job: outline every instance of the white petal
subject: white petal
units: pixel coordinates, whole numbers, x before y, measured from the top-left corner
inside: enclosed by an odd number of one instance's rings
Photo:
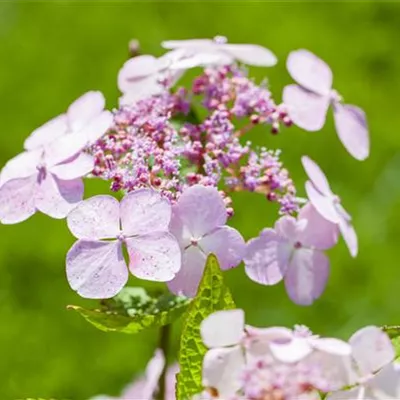
[[[312,352],[312,348],[309,344],[307,340],[303,338],[293,338],[292,340],[286,343],[272,342],[270,344],[270,349],[275,358],[279,361],[287,363],[294,363],[299,361],[307,357]]]
[[[239,346],[236,346],[231,348],[224,348],[212,349],[207,352],[203,360],[203,386],[216,389],[218,392],[218,397],[221,399],[226,399],[235,394],[240,387],[240,374],[245,362],[242,350]]]
[[[115,296],[123,287],[128,279],[128,270],[122,252],[121,242],[117,241],[100,241],[78,240],[68,252],[66,261],[67,269],[67,278],[71,288],[78,292],[82,297],[95,299],[100,298],[109,298]]]
[[[375,396],[374,398],[378,400],[386,400],[390,399],[397,400],[400,398],[400,369],[398,364],[389,364],[379,371],[369,384],[371,390]]]
[[[246,352],[247,357],[258,358],[270,353],[271,352],[270,345],[273,341],[277,345],[289,344],[293,339],[293,333],[290,329],[282,327],[262,328],[257,328],[250,326],[246,326],[246,336],[245,341],[247,353]]]
[[[173,235],[167,232],[154,232],[148,234],[130,238],[126,240],[130,260],[129,267],[132,274],[137,277],[145,280],[166,282],[172,280],[181,267],[181,252],[178,244]]]
[[[235,60],[227,54],[225,54],[218,52],[203,52],[188,54],[180,59],[173,62],[170,68],[173,70],[184,70],[197,67],[202,67],[223,65],[227,65],[232,63]]]
[[[123,233],[128,236],[137,235],[160,231],[168,231],[168,227],[171,219],[171,214],[172,212],[170,203],[164,198],[157,191],[149,189],[141,189],[128,193],[121,201],[120,208],[121,222]]]
[[[98,195],[85,200],[79,203],[69,214],[67,218],[67,224],[72,234],[79,239],[95,239],[116,238],[120,231],[119,227],[120,213],[119,202],[114,197],[106,195]]]
[[[154,56],[148,55],[141,55],[136,57],[132,58],[125,62],[118,75],[118,87],[120,91],[124,93],[128,92],[131,88],[137,81],[149,76],[157,73],[159,69],[158,67],[157,60]]]
[[[237,60],[246,64],[254,66],[263,66],[268,67],[276,65],[277,59],[275,55],[268,49],[262,46],[251,44],[226,44],[221,46],[221,48],[232,56]]]
[[[367,375],[375,372],[392,361],[395,356],[394,348],[387,334],[383,332],[380,328],[373,326],[368,326],[357,331],[350,339],[349,342],[352,347],[353,356],[362,375]]]
[[[190,39],[188,40],[171,40],[163,41],[161,44],[163,48],[167,49],[188,48],[209,48],[215,46],[215,42],[211,39]]]
[[[244,312],[240,309],[235,309],[233,310],[224,310],[215,312],[202,321],[200,328],[203,341],[206,346],[210,348],[229,346],[239,344],[244,335]]]
[[[168,90],[162,85],[159,82],[161,76],[157,74],[154,74],[139,80],[140,79],[136,80],[130,84],[119,99],[120,106],[132,106],[137,102],[147,97],[164,93]]]
[[[351,354],[352,350],[351,346],[347,343],[341,340],[333,338],[310,338],[309,341],[314,349],[335,355],[342,356],[348,356]]]

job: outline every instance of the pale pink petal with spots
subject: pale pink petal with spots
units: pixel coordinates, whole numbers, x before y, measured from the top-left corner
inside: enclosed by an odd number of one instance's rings
[[[123,256],[121,242],[117,241],[101,241],[79,240],[72,246],[67,255],[66,264],[67,278],[70,285],[79,295],[86,298],[101,299],[110,298],[116,295],[124,286],[128,279],[128,270]]]
[[[212,253],[217,256],[220,267],[223,270],[229,269],[237,266],[243,260],[245,249],[245,243],[243,238],[237,230],[228,226],[223,226],[206,235],[199,241],[199,245],[206,255]]]
[[[291,250],[289,246],[285,246],[286,242],[283,241],[272,229],[267,235],[264,231],[259,237],[251,239],[247,244],[246,253],[244,257],[245,271],[248,277],[255,282],[266,285],[274,285],[282,280],[287,267],[288,261],[290,257]]]
[[[36,212],[35,201],[35,194],[37,186],[37,173],[28,177],[10,180],[0,187],[0,222],[4,224],[13,224],[21,222],[27,219]]]
[[[190,232],[187,227],[183,223],[178,214],[178,210],[175,204],[172,208],[172,215],[169,227],[169,231],[176,237],[182,250],[186,249],[188,247],[192,244],[191,239],[192,241],[192,236]]]
[[[169,232],[154,232],[148,234],[132,237],[126,240],[130,260],[129,267],[132,274],[138,278],[153,281],[167,282],[172,280],[181,267],[181,252],[178,244],[175,238]]]
[[[200,238],[207,233],[218,227],[225,225],[227,218],[226,208],[223,200],[217,189],[213,187],[207,187],[200,185],[194,185],[183,192],[178,201],[177,206],[177,212],[182,221],[187,227],[194,238]]]
[[[69,214],[67,218],[67,224],[72,234],[79,239],[97,239],[116,238],[120,231],[120,206],[118,200],[111,196],[105,195],[98,195],[85,200],[79,203]]]
[[[141,235],[159,231],[167,231],[170,223],[172,211],[171,206],[167,199],[163,198],[157,191],[150,189],[139,189],[128,194],[121,200],[120,207],[120,214],[123,234],[128,236],[135,235]]]

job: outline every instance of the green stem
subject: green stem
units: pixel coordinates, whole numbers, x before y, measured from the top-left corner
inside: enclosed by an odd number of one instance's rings
[[[167,362],[169,344],[170,336],[171,328],[170,330],[170,325],[163,325],[160,330],[159,347],[162,351],[165,359],[165,363],[161,374],[159,379],[158,386],[158,393],[157,400],[165,400],[166,390],[166,376],[168,367]]]

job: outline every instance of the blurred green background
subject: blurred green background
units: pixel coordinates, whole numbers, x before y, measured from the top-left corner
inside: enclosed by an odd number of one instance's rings
[[[283,285],[267,288],[248,281],[241,267],[226,274],[238,305],[246,310],[248,322],[252,324],[308,324],[314,331],[345,338],[363,324],[400,324],[400,312],[398,302],[400,287],[400,114],[399,110],[400,76],[400,4],[377,2],[312,2],[308,3],[238,2],[122,3],[106,2],[0,3],[0,95],[1,113],[0,166],[21,151],[23,140],[34,128],[65,110],[69,103],[87,90],[96,89],[105,92],[109,107],[115,106],[118,95],[116,84],[117,72],[127,57],[127,43],[132,38],[139,38],[144,52],[161,54],[160,42],[164,39],[208,37],[223,33],[233,42],[259,43],[272,49],[281,61],[272,69],[253,69],[257,79],[268,76],[275,98],[279,101],[282,88],[291,81],[285,69],[285,58],[290,50],[304,47],[314,52],[327,61],[334,71],[335,87],[348,102],[361,106],[367,112],[372,139],[372,155],[365,163],[357,162],[348,155],[337,139],[331,115],[320,133],[307,133],[293,127],[274,138],[261,129],[252,133],[251,139],[273,148],[282,147],[284,161],[290,170],[302,195],[305,177],[299,163],[301,154],[307,154],[317,160],[327,173],[336,192],[340,193],[346,208],[353,214],[360,241],[360,253],[357,259],[351,259],[343,242],[330,252],[332,271],[327,290],[314,306],[303,308],[292,304],[286,296]],[[65,309],[67,304],[88,304],[70,289],[65,278],[64,257],[73,240],[64,223],[38,214],[22,224],[0,227],[0,400],[30,397],[52,397],[82,400],[99,393],[117,394],[133,375],[143,368],[157,343],[157,332],[149,332],[136,336],[103,333],[90,326],[76,314]],[[240,194],[235,197],[237,212],[232,222],[248,239],[273,222],[277,212],[261,196]],[[90,182],[86,194],[106,189]]]

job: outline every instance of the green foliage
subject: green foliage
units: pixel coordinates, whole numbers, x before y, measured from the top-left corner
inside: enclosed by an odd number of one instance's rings
[[[394,326],[385,326],[382,328],[384,332],[386,332],[390,338],[395,349],[395,353],[396,353],[395,359],[396,361],[400,361],[400,328],[399,324]]]
[[[135,287],[126,287],[114,298],[102,301],[99,309],[88,309],[78,306],[68,306],[68,308],[76,311],[82,315],[85,319],[97,328],[106,332],[120,332],[130,334],[134,334],[148,328],[163,326],[171,323],[182,315],[191,301],[183,296],[178,296],[168,293],[153,297],[148,294],[143,288]]]
[[[217,259],[214,255],[210,255],[207,260],[205,270],[196,296],[185,314],[181,336],[180,345],[180,349],[178,357],[180,368],[180,372],[177,376],[176,393],[177,400],[186,400],[190,398],[195,394],[200,392],[202,388],[201,379],[202,361],[207,349],[202,342],[200,331],[200,324],[207,316],[218,310],[231,309],[235,308],[235,304],[228,288],[224,283],[222,274]]]

